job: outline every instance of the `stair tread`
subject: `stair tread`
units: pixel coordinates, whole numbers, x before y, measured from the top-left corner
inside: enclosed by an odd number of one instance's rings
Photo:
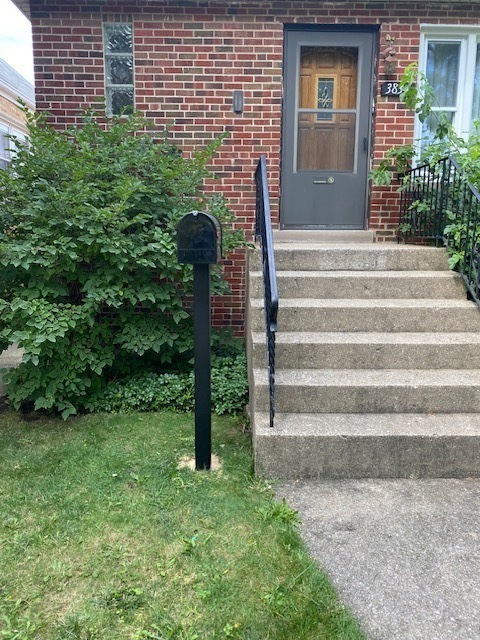
[[[473,436],[480,436],[480,414],[413,414],[409,413],[377,414],[333,414],[279,413],[275,416],[274,428],[269,428],[269,417],[268,413],[256,412],[255,425],[256,436],[271,437],[284,435],[297,436],[399,436],[428,435],[432,437],[453,437],[462,435]]]
[[[404,298],[392,299],[394,298],[361,298],[355,299],[333,298],[280,298],[279,304],[281,308],[311,307],[318,308],[351,308],[388,307],[411,308],[422,308],[426,307],[442,309],[447,308],[475,309],[476,305],[472,301],[454,298],[450,299]],[[259,298],[252,298],[250,302],[253,308],[263,308],[263,299]]]
[[[299,387],[303,386],[340,387],[410,387],[417,388],[421,386],[452,388],[450,387],[480,386],[480,370],[436,369],[383,369],[379,370],[369,369],[283,369],[276,372],[275,381],[277,386],[284,385]],[[264,385],[268,384],[268,375],[264,369],[254,369],[255,383]]]
[[[412,253],[438,253],[445,250],[441,248],[418,245],[406,245],[389,242],[381,243],[359,243],[359,244],[348,242],[328,242],[314,241],[310,242],[306,241],[298,242],[287,242],[275,241],[274,248],[277,249],[290,251],[299,249],[306,250],[331,252],[347,250],[351,252],[360,252],[369,253],[374,252],[379,253],[383,252]]]
[[[276,344],[387,344],[417,344],[450,345],[480,343],[480,332],[376,332],[317,332],[277,331],[276,336]],[[265,343],[265,334],[261,332],[252,332],[253,342]]]
[[[320,270],[278,270],[276,274],[278,278],[294,277],[299,278],[310,278],[319,277],[331,279],[342,277],[347,277],[353,279],[371,278],[372,279],[399,279],[408,278],[415,279],[428,278],[435,279],[440,278],[460,280],[462,279],[461,275],[452,271],[419,271],[406,271],[388,270],[384,271],[358,270],[336,270],[332,271]],[[260,278],[263,276],[262,271],[258,270],[249,271],[251,276]]]

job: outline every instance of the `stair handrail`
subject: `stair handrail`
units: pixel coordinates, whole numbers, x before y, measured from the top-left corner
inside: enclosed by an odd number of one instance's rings
[[[451,266],[461,274],[469,293],[480,308],[480,193],[468,180],[458,163],[453,157],[447,156],[432,164],[426,164],[407,171],[403,180],[400,209],[399,238],[435,239],[437,245],[441,243],[449,249]]]
[[[277,317],[279,305],[272,232],[269,194],[267,176],[266,160],[265,155],[261,155],[255,173],[256,195],[255,236],[260,242],[262,264],[264,295],[264,306],[268,368],[270,415],[270,427],[274,427],[275,405],[275,336],[277,329]]]

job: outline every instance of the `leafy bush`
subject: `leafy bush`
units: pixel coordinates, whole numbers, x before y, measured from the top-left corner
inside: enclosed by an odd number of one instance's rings
[[[90,403],[89,407],[93,412],[159,411],[167,409],[183,412],[193,411],[194,407],[194,374],[190,373],[166,373],[162,374],[140,373],[126,380],[110,382]],[[241,354],[234,357],[216,358],[211,372],[212,388],[212,410],[219,415],[240,412],[248,401],[248,389],[245,354]]]
[[[87,112],[82,125],[60,132],[47,125],[41,116],[28,116],[29,144],[14,139],[18,151],[8,170],[0,172],[0,348],[18,341],[25,354],[21,365],[7,374],[9,399],[16,409],[25,401],[34,402],[34,409],[57,409],[65,418],[87,405],[89,395],[101,388],[105,380],[134,371],[140,357],[154,358],[158,363],[170,363],[177,355],[192,348],[191,322],[184,303],[192,291],[192,267],[176,263],[176,224],[183,214],[194,209],[209,209],[224,224],[224,250],[228,252],[243,244],[243,232],[232,230],[232,217],[220,196],[207,198],[201,189],[209,162],[222,140],[217,140],[188,160],[163,136],[160,140],[145,131],[146,123],[137,115],[105,119]],[[228,289],[218,270],[212,277],[212,292],[221,293]]]

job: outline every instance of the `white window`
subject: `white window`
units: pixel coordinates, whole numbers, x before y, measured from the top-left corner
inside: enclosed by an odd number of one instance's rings
[[[0,123],[0,169],[5,169],[16,152],[17,147],[16,140],[19,144],[26,141],[26,136],[12,127],[2,123]]]
[[[107,115],[119,115],[123,113],[131,113],[134,108],[134,80],[133,57],[133,38],[132,25],[121,23],[117,24],[104,24],[104,51],[106,98]]]
[[[416,137],[426,140],[431,139],[441,115],[451,122],[459,134],[466,137],[471,130],[473,121],[480,118],[480,29],[465,27],[426,27],[422,28],[420,67],[425,74],[436,95],[436,102],[428,119],[422,124],[417,121]]]
[[[0,169],[5,169],[10,161],[10,156],[9,145],[10,141],[8,137],[9,131],[9,127],[0,123]]]

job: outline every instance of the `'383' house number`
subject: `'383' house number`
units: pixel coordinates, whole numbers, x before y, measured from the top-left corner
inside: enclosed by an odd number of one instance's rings
[[[401,93],[401,90],[399,82],[385,82],[380,85],[380,94],[383,96],[395,96],[399,97]]]

